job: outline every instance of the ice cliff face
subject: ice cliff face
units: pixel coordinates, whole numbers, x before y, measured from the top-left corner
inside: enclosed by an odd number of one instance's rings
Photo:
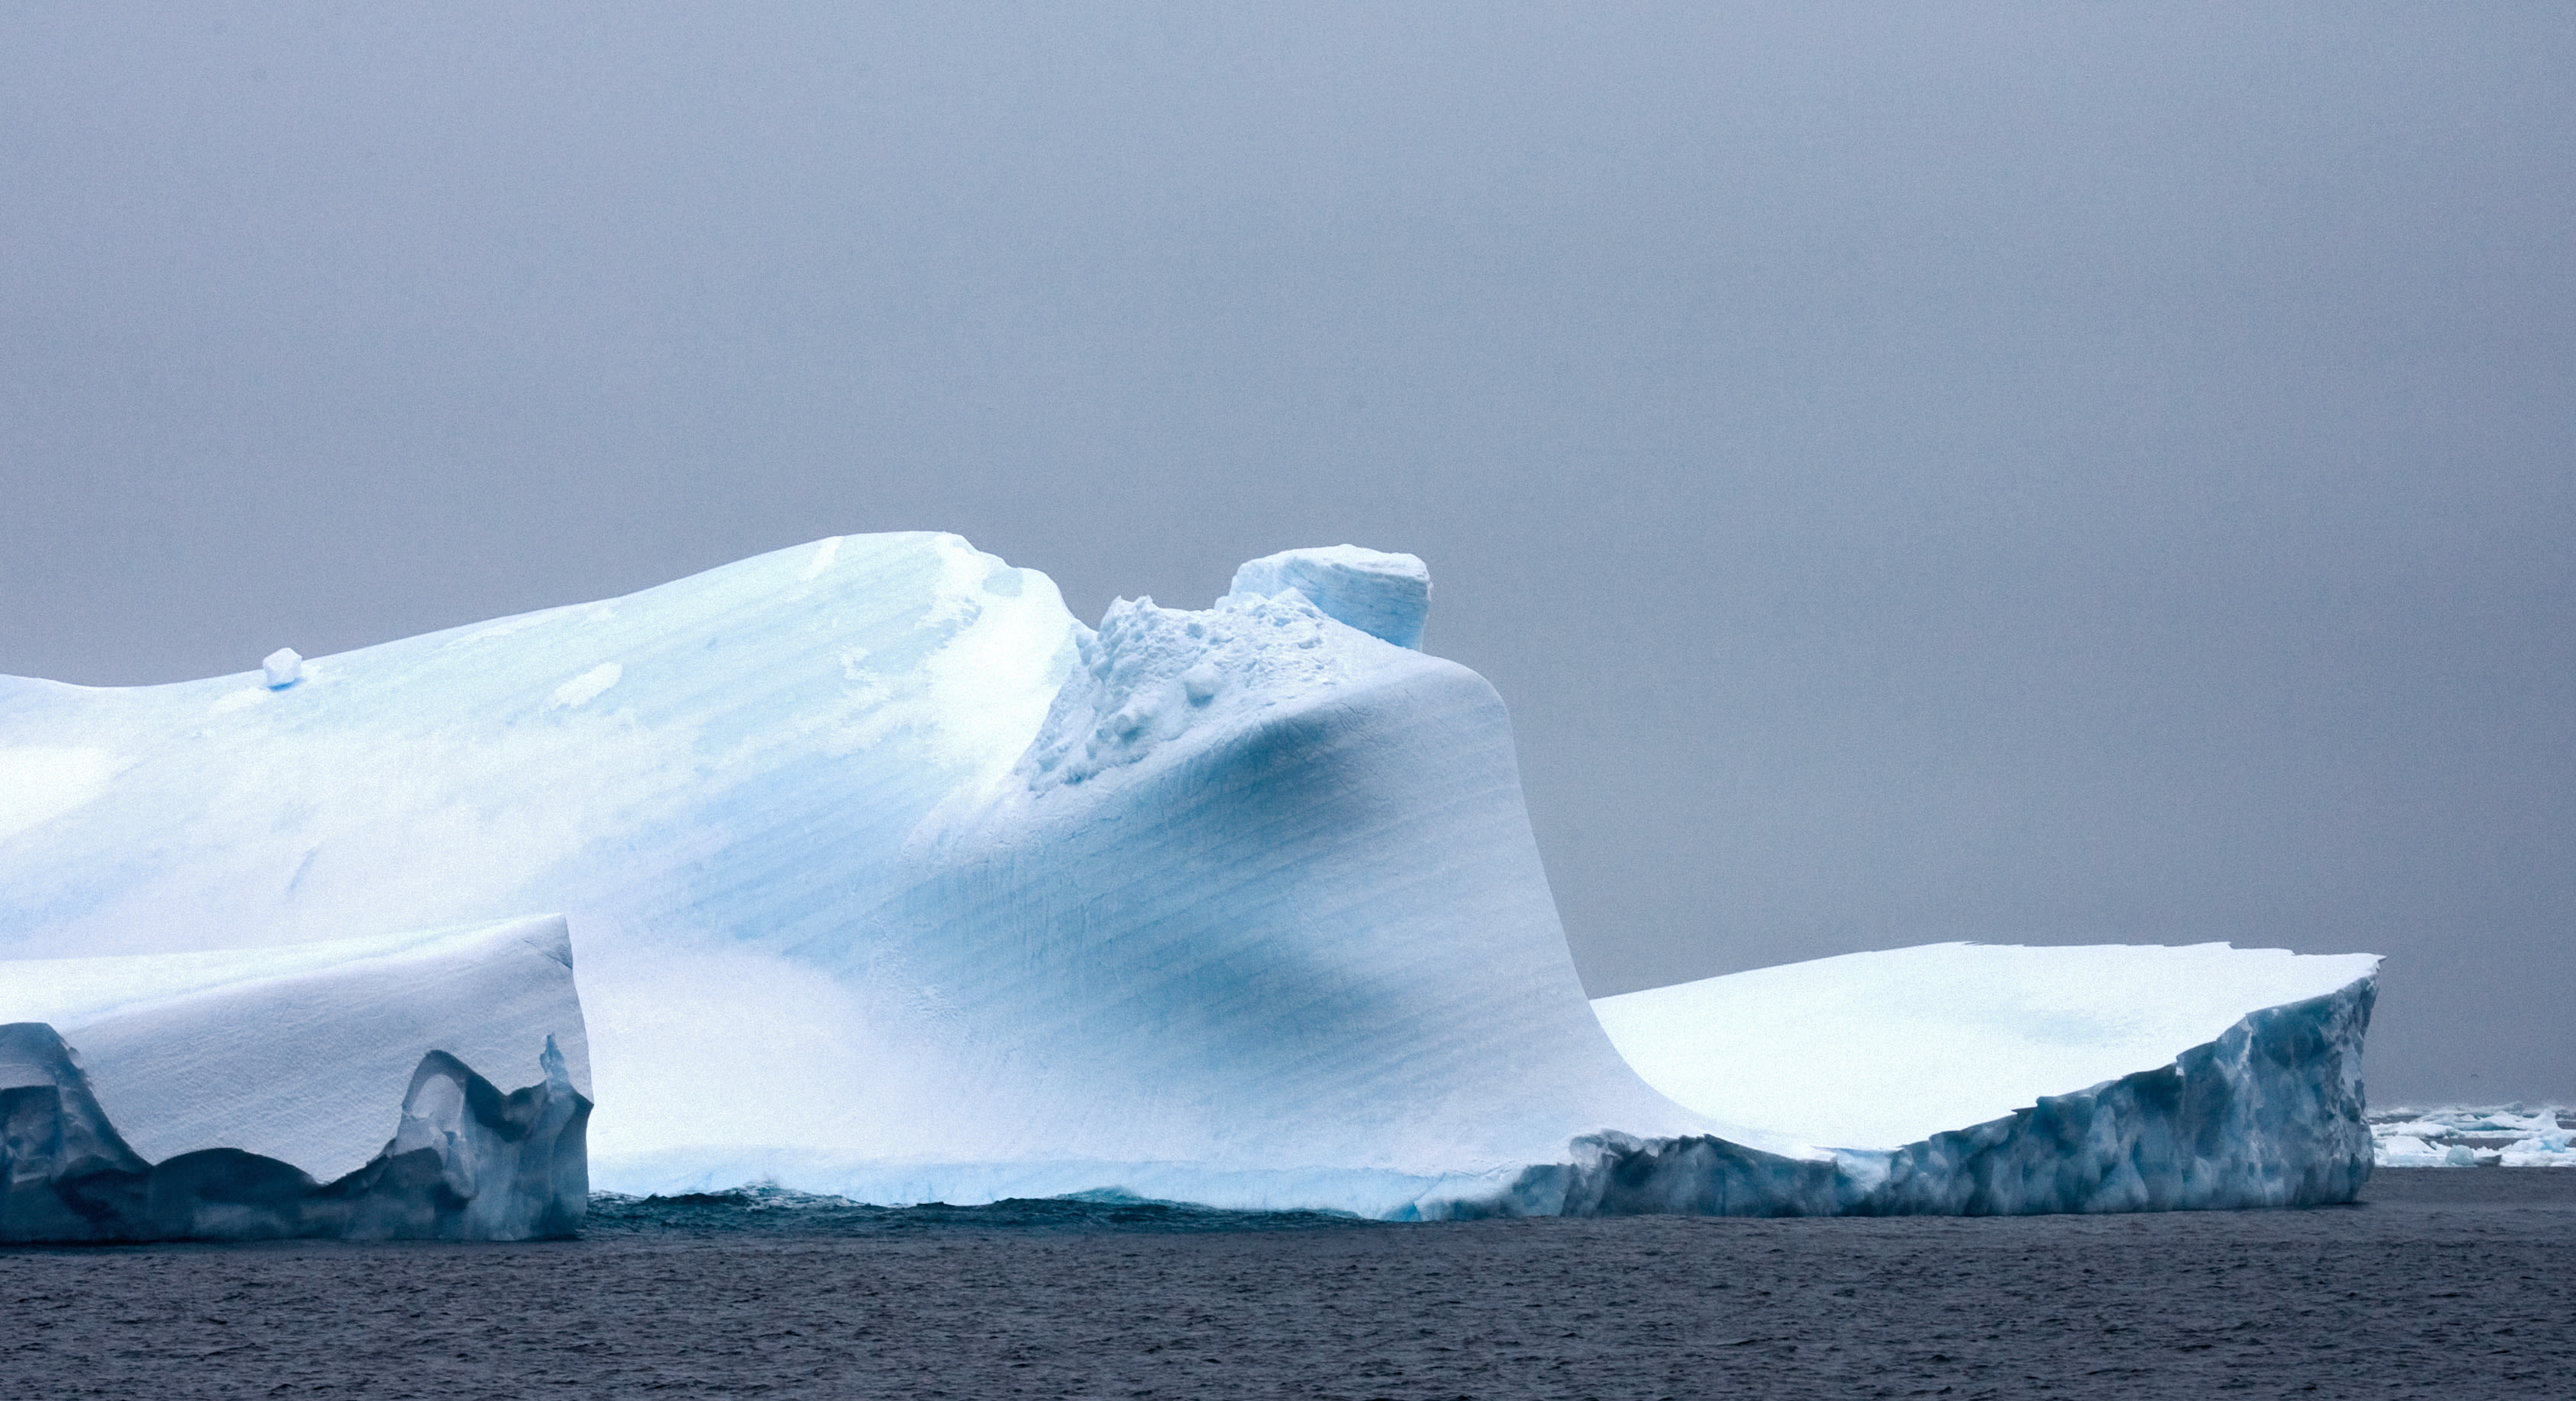
[[[1844,1160],[1723,1104],[1713,1113],[1630,1068],[1580,990],[1529,832],[1503,703],[1478,676],[1418,650],[1430,586],[1420,560],[1343,546],[1254,560],[1207,610],[1120,601],[1093,631],[1069,617],[1050,582],[944,535],[829,539],[643,592],[205,682],[117,691],[0,681],[0,956],[186,952],[219,941],[283,958],[325,934],[500,920],[526,909],[563,910],[581,941],[587,1052],[563,1039],[565,1066],[526,1104],[458,1073],[522,1063],[439,1045],[369,1079],[408,1076],[389,1162],[458,1200],[530,1201],[567,1190],[566,1158],[528,1149],[596,1070],[606,1112],[591,1137],[593,1177],[618,1191],[722,1188],[760,1179],[884,1203],[1112,1189],[1213,1204],[1420,1215],[1551,1200],[1567,1211],[1670,1198],[1584,1189],[1583,1173],[1669,1178],[1672,1162],[1724,1159],[1792,1194]],[[101,1025],[53,1023],[88,1061],[97,1104],[144,1159],[188,1150],[183,1095],[146,1114],[121,1107],[139,1084],[261,1083],[261,1076],[125,1075],[179,1041],[174,1024],[120,1042]],[[378,1164],[387,1091],[368,1091],[373,1140],[352,1128],[272,1146],[317,1179]]]
[[[123,1240],[342,1236],[506,1240],[571,1234],[587,1203],[584,1036],[562,920],[536,919],[479,929],[312,944],[263,951],[0,962],[0,1240]],[[543,1071],[541,1082],[504,1094],[448,1046],[495,1070],[523,1064]]]

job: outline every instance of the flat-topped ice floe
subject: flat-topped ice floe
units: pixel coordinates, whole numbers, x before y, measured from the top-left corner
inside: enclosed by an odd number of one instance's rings
[[[1625,1057],[1657,1088],[1694,1109],[1833,1150],[1838,1172],[1799,1209],[2004,1212],[2303,1205],[2348,1200],[2372,1167],[2360,1064],[2379,960],[2370,955],[2312,956],[2224,945],[2031,947],[1953,943],[1816,960],[1599,999],[1593,1007]]]
[[[564,920],[548,916],[479,927],[245,950],[0,962],[1,1095],[12,1096],[7,1201],[0,1205],[0,1239],[129,1239],[344,1235],[501,1239],[567,1234],[577,1227],[588,1195],[584,1135],[590,1104],[587,1044]]]
[[[1950,943],[1813,960],[1597,999],[1593,1009],[1626,1059],[1657,1089],[1706,1115],[1767,1128],[1824,1147],[1893,1149],[1938,1133],[1998,1119],[2038,1101],[2172,1064],[2184,1051],[2216,1041],[2249,1013],[2333,994],[2377,971],[2372,955],[2304,956],[2277,949],[2240,950],[2227,945],[2038,947]]]
[[[0,812],[0,954],[184,952],[207,940],[281,946],[364,929],[493,921],[527,909],[563,910],[582,939],[583,1007],[607,1112],[590,1135],[595,1179],[620,1192],[728,1188],[753,1180],[892,1203],[1117,1189],[1226,1207],[1320,1207],[1393,1217],[1493,1210],[1808,1209],[1813,1175],[1844,1170],[1814,1139],[1677,1101],[1624,1060],[1581,991],[1531,837],[1502,699],[1474,672],[1418,651],[1431,583],[1420,559],[1341,545],[1256,559],[1204,610],[1120,599],[1093,630],[1069,616],[1050,580],[939,534],[827,539],[634,594],[303,661],[282,689],[261,673],[126,691],[0,680],[0,769],[40,779]],[[1655,1181],[1744,1185],[1650,1200],[1585,1186],[1645,1152]]]

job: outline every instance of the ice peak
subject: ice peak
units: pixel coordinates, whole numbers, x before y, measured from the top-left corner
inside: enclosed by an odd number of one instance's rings
[[[1429,604],[1430,582],[1425,562],[1411,554],[1385,553],[1343,543],[1339,546],[1293,549],[1247,562],[1237,569],[1229,591],[1232,596],[1274,597],[1288,588],[1297,590],[1327,616],[1392,643],[1418,650]]]

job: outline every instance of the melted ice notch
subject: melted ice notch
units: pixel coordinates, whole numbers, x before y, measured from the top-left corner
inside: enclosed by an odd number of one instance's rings
[[[1327,616],[1397,645],[1418,650],[1429,605],[1430,582],[1425,562],[1412,554],[1384,553],[1344,543],[1338,546],[1289,550],[1245,563],[1235,572],[1230,591],[1234,596],[1274,597],[1284,590],[1295,588]]]

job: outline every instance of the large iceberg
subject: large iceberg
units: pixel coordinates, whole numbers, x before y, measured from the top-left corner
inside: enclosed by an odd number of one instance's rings
[[[495,921],[530,908],[564,911],[582,943],[582,997],[606,1111],[590,1133],[592,1179],[620,1192],[722,1188],[757,1180],[891,1204],[1113,1189],[1227,1207],[1320,1207],[1388,1217],[1653,1205],[1588,1183],[1652,1179],[1677,1209],[1806,1210],[1819,1180],[1841,1210],[1859,1177],[1946,1182],[1946,1158],[1867,1163],[1754,1102],[1708,1108],[1631,1067],[1580,989],[1529,831],[1503,703],[1475,673],[1419,651],[1430,581],[1419,560],[1343,546],[1254,560],[1206,610],[1120,600],[1094,631],[1067,613],[1052,582],[942,534],[827,539],[607,602],[552,610],[210,681],[113,691],[0,680],[0,956],[191,951],[209,940],[286,946],[356,929]],[[2342,1021],[2289,1053],[2311,1079],[2354,1070],[2367,982]],[[2341,1152],[2260,1113],[2224,1126],[2264,1152]],[[1682,1183],[1769,1182],[1712,1205]],[[2085,1206],[2029,1193],[1998,1210]],[[1974,1209],[1926,1188],[1917,1209]]]
[[[587,1046],[564,920],[542,917],[473,928],[309,943],[260,950],[0,961],[0,1239],[97,1240],[313,1235],[520,1239],[571,1233],[586,1207]],[[537,1080],[505,1094],[483,1072]]]

